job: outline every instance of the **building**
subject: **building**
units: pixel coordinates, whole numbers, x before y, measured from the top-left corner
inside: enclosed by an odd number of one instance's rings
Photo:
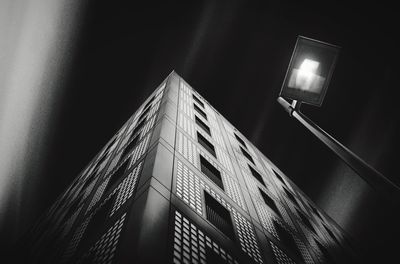
[[[341,228],[322,212],[269,160],[176,73],[172,72],[114,136],[58,199],[46,214],[22,241],[20,248],[24,248],[30,263],[278,263],[337,263],[352,262],[355,255]]]

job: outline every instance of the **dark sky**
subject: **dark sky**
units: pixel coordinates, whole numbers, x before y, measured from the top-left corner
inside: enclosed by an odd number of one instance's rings
[[[116,2],[98,0],[88,1],[81,11],[81,18],[75,30],[75,40],[69,51],[68,64],[62,79],[62,98],[55,107],[56,120],[49,129],[49,142],[46,155],[41,165],[40,186],[26,192],[23,203],[29,208],[24,214],[23,230],[45,210],[153,90],[172,70],[176,71],[247,137],[310,197],[356,239],[361,240],[368,249],[386,250],[394,240],[387,234],[400,231],[395,225],[393,207],[389,206],[314,137],[286,114],[276,101],[297,36],[302,35],[335,44],[342,47],[326,98],[321,108],[303,106],[302,111],[315,122],[394,182],[400,185],[400,178],[396,170],[399,127],[397,105],[398,84],[396,28],[394,7],[368,4],[329,3],[324,1],[291,2],[281,1],[195,1],[178,1],[161,4],[152,0],[140,5],[134,1]]]

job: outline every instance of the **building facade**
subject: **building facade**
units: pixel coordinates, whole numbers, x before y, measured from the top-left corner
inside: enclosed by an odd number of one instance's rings
[[[337,263],[354,262],[355,254],[341,228],[319,209],[270,161],[188,84],[173,71],[86,167],[43,217],[21,241],[20,247],[27,254],[21,254],[21,259],[30,263],[246,263]]]

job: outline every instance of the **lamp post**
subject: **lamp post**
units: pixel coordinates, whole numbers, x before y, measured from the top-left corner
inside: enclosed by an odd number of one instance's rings
[[[334,138],[322,129],[300,112],[301,103],[305,103],[317,106],[321,106],[330,81],[340,48],[337,46],[326,43],[301,36],[299,36],[296,43],[278,99],[278,101],[291,116],[297,120],[329,148],[361,177],[375,190],[380,194],[389,199],[390,202],[399,202],[400,192],[400,188],[393,183]],[[291,104],[285,99],[292,99]]]

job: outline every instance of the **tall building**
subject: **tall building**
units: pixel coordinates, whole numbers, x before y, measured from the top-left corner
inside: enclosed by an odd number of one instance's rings
[[[28,253],[23,255],[29,263],[252,263],[337,263],[352,262],[355,255],[353,250],[340,227],[321,211],[269,160],[176,73],[172,72],[78,176],[31,231],[21,242],[20,247]]]

